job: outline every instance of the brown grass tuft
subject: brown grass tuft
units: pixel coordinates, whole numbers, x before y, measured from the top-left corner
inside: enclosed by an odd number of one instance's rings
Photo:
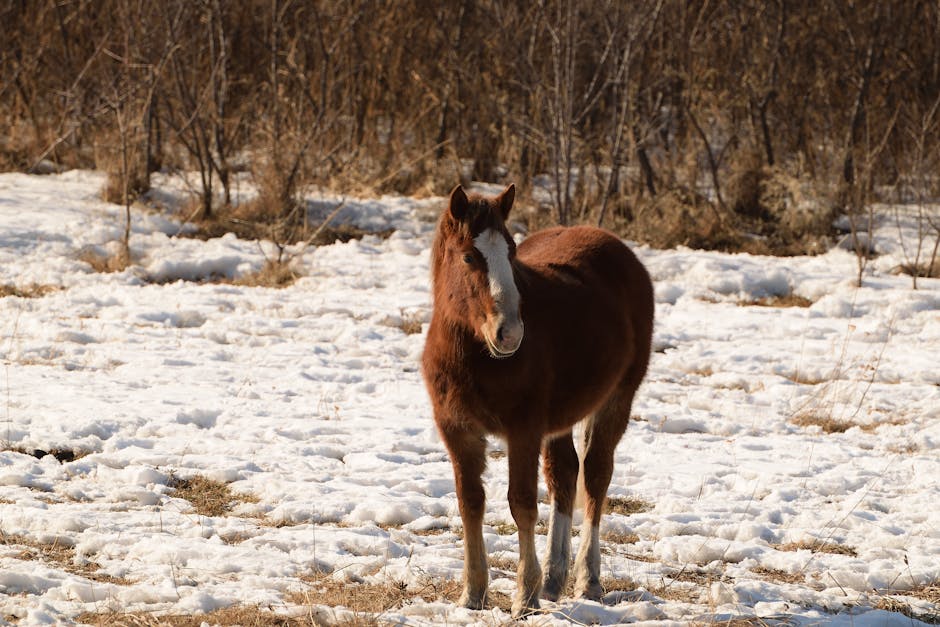
[[[39,542],[18,534],[6,534],[0,531],[0,545],[18,547],[23,549],[13,558],[21,560],[42,562],[76,575],[101,583],[110,583],[118,585],[131,585],[130,581],[122,578],[118,578],[98,572],[100,567],[91,561],[81,564],[76,564],[76,553],[74,547],[59,542],[45,543]]]
[[[858,426],[854,422],[837,419],[829,416],[806,412],[808,413],[797,414],[790,422],[796,426],[805,427],[815,426],[821,428],[825,434],[842,433],[855,426]]]
[[[844,555],[855,557],[857,556],[857,552],[854,548],[829,542],[804,540],[799,542],[794,542],[778,545],[773,545],[775,549],[781,551],[790,551],[809,550],[814,553],[822,553]]]
[[[772,581],[793,584],[803,584],[806,580],[804,573],[800,572],[796,573],[790,573],[776,569],[759,566],[752,569],[752,572],[764,578]]]
[[[602,536],[605,541],[609,543],[622,545],[635,544],[641,540],[637,534],[630,532],[623,532],[607,531]]]
[[[175,490],[174,495],[190,502],[197,514],[205,516],[224,516],[239,502],[253,503],[258,501],[257,497],[233,492],[226,483],[210,479],[202,475],[195,475],[186,479],[171,477],[168,485]]]
[[[627,515],[646,512],[650,511],[654,508],[654,504],[638,498],[628,497],[609,497],[606,502],[606,512]]]
[[[9,284],[0,285],[0,298],[12,296],[22,298],[39,298],[64,289],[61,286],[51,285],[31,284],[24,287],[19,287]]]
[[[899,266],[892,271],[896,274],[902,274],[910,276],[915,276],[919,278],[940,278],[940,263],[922,263],[918,264],[906,263]]]
[[[767,297],[761,299],[740,301],[738,306],[755,306],[777,308],[808,307],[812,305],[813,301],[804,297],[791,293],[787,294]]]
[[[84,247],[78,254],[78,260],[85,263],[89,264],[94,272],[105,273],[121,272],[127,268],[131,262],[130,256],[123,249],[110,255],[105,255],[90,247]]]
[[[399,328],[407,335],[421,334],[422,329],[422,315],[418,312],[406,312],[402,309],[401,314],[401,321]]]
[[[940,624],[940,581],[918,587],[911,590],[899,591],[888,590],[879,592],[879,599],[873,604],[874,608],[902,614],[910,618],[930,624]],[[899,597],[911,597],[926,601],[935,607],[925,612],[920,608],[915,608],[907,601]]]
[[[289,262],[266,260],[261,269],[230,281],[232,284],[247,287],[284,288],[291,286],[301,275],[291,267]]]

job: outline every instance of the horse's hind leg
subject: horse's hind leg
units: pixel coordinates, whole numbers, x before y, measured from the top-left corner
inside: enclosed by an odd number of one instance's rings
[[[571,432],[544,441],[543,447],[543,470],[552,503],[548,527],[548,546],[543,568],[544,573],[542,598],[553,601],[557,600],[563,591],[567,578],[570,559],[572,517],[579,463]]]
[[[583,455],[583,480],[585,496],[584,517],[580,534],[581,543],[575,562],[575,594],[582,597],[597,600],[604,594],[600,581],[600,550],[599,527],[604,507],[608,487],[612,476],[615,449],[627,426],[635,387],[617,392],[595,415],[585,419]]]

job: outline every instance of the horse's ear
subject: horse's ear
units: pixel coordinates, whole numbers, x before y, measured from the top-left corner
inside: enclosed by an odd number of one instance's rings
[[[469,209],[469,203],[468,198],[461,185],[458,184],[451,192],[449,206],[449,213],[454,220],[460,222],[466,219]]]
[[[504,222],[508,217],[513,205],[515,193],[515,189],[514,184],[510,184],[496,199]]]

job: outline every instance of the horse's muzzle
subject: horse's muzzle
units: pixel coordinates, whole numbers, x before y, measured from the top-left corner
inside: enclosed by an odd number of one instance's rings
[[[499,359],[511,357],[518,349],[521,344],[524,334],[524,326],[520,318],[510,319],[500,316],[488,321],[484,326],[483,333],[489,351],[492,357]]]

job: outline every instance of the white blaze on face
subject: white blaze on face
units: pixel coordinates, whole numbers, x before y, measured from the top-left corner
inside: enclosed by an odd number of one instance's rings
[[[474,246],[483,256],[487,264],[490,291],[496,306],[495,316],[484,324],[483,332],[491,346],[504,355],[512,354],[519,347],[523,333],[523,325],[519,315],[520,295],[514,279],[509,257],[509,245],[501,232],[494,229],[487,229],[474,239]]]
[[[514,316],[517,314],[519,306],[519,294],[515,283],[509,258],[509,247],[502,233],[494,229],[487,229],[474,239],[474,246],[480,251],[487,263],[490,291],[502,315]]]

